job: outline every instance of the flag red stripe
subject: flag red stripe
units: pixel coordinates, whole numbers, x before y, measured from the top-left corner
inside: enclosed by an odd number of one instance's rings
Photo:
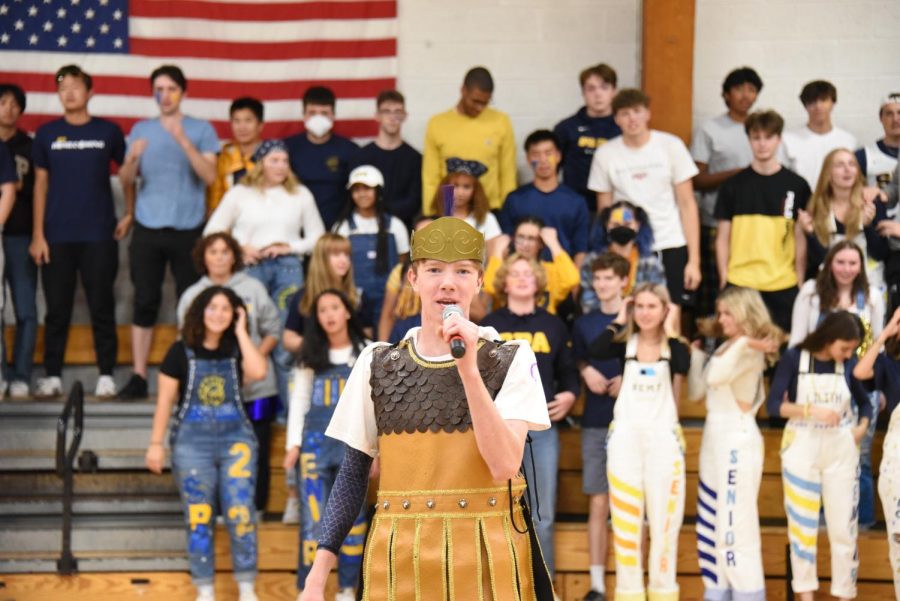
[[[393,18],[397,16],[396,0],[381,0],[341,2],[255,3],[222,3],[187,0],[169,1],[147,0],[131,0],[129,4],[129,15],[136,17],[188,18],[232,21],[274,21],[340,19]]]
[[[309,40],[290,42],[223,42],[217,41],[155,38],[153,39],[129,38],[129,53],[135,55],[167,57],[192,57],[218,59],[243,60],[329,59],[392,57],[397,55],[396,39],[366,40]]]
[[[337,134],[353,138],[374,137],[377,133],[377,124],[372,120],[336,120],[334,129]],[[266,123],[263,133],[264,138],[280,138],[289,136],[302,131],[302,126],[299,121],[277,121]],[[19,127],[24,130],[32,132],[45,123],[60,117],[60,115],[34,114],[24,113],[19,121]],[[229,121],[215,120],[211,122],[221,140],[228,140],[231,136]],[[119,125],[126,134],[130,131],[135,122],[141,119],[128,117],[111,117],[103,116]]]
[[[356,80],[307,80],[256,82],[242,82],[196,79],[192,78],[189,82],[189,95],[194,98],[215,99],[230,99],[239,95],[256,97],[261,100],[276,100],[299,99],[310,86],[326,86],[333,90],[337,98],[374,98],[383,90],[396,88],[396,80],[392,78]],[[93,77],[95,94],[107,94],[141,96],[150,96],[149,77],[131,77],[98,75]],[[52,93],[56,91],[56,82],[50,73],[27,73],[9,72],[0,70],[0,81],[16,83],[29,92],[39,92]]]

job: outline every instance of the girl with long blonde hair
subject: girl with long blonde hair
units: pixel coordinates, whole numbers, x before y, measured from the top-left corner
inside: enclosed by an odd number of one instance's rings
[[[701,445],[698,496],[697,542],[699,561],[707,598],[728,598],[731,594],[742,599],[765,601],[765,590],[757,502],[763,467],[763,440],[755,420],[757,411],[765,399],[763,373],[767,365],[774,364],[784,334],[772,321],[760,294],[749,288],[731,287],[722,291],[717,298],[717,326],[725,340],[704,365],[695,360],[691,366],[689,399],[700,400],[705,394],[707,410]]]
[[[645,591],[642,568],[641,533],[645,510],[650,532],[649,573],[649,592],[663,598],[677,598],[679,589],[675,578],[678,540],[683,517],[685,494],[684,442],[678,419],[677,400],[690,363],[690,354],[686,345],[672,335],[674,310],[666,286],[650,283],[638,285],[610,326],[590,344],[589,353],[595,359],[618,359],[625,362],[607,442],[607,468],[614,537],[617,594],[642,599]]]
[[[877,224],[887,218],[885,204],[874,199],[866,200],[865,183],[860,167],[854,154],[849,149],[839,148],[832,151],[825,157],[816,187],[805,210],[800,210],[799,221],[808,239],[807,279],[814,278],[829,248],[842,239],[852,240],[863,249],[867,259],[867,272],[879,286],[883,279],[881,262],[885,259],[887,252],[886,240],[877,232]]]

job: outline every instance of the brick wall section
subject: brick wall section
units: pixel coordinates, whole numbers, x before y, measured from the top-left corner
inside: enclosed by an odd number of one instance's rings
[[[756,68],[764,82],[764,89],[757,103],[757,107],[774,108],[784,115],[788,129],[805,124],[806,115],[798,98],[802,85],[813,79],[829,79],[838,88],[838,102],[834,114],[834,122],[855,135],[861,144],[880,138],[883,132],[877,116],[879,99],[887,93],[900,90],[900,45],[897,41],[900,28],[900,3],[895,0],[861,0],[854,2],[787,0],[697,0],[693,106],[694,124],[725,110],[720,95],[722,79],[732,68],[746,64]]]

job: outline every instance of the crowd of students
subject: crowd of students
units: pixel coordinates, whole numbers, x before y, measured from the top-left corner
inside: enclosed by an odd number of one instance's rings
[[[536,529],[548,568],[553,571],[553,526],[561,428],[573,423],[569,414],[583,387],[586,401],[581,419],[585,493],[589,496],[590,601],[603,599],[608,517],[612,513],[618,600],[644,599],[641,522],[650,523],[650,599],[677,599],[676,554],[685,496],[685,470],[677,404],[687,381],[690,398],[706,398],[708,413],[701,448],[697,549],[708,598],[765,599],[756,504],[762,467],[762,440],[754,416],[764,401],[763,375],[775,368],[767,404],[769,414],[787,419],[782,457],[795,592],[812,599],[819,507],[824,503],[832,550],[832,595],[855,597],[856,531],[875,522],[870,448],[878,410],[897,403],[900,241],[897,201],[900,94],[887,95],[878,107],[885,138],[864,147],[830,121],[838,93],[828,81],[809,82],[799,95],[810,119],[799,131],[786,131],[777,111],[751,111],[764,82],[749,66],[729,72],[721,89],[727,112],[697,126],[690,151],[676,136],[650,128],[650,99],[638,89],[617,89],[616,71],[602,63],[585,69],[579,78],[585,104],[575,115],[528,135],[523,146],[534,180],[517,188],[514,137],[509,117],[490,106],[494,80],[482,66],[466,73],[457,105],[430,119],[421,154],[401,137],[406,108],[403,94],[388,89],[376,101],[377,138],[363,148],[333,132],[336,96],[326,87],[311,87],[302,98],[304,131],[285,140],[263,140],[264,105],[251,97],[237,98],[230,107],[232,139],[221,146],[210,124],[181,113],[189,82],[177,66],[163,64],[148,78],[160,115],[136,123],[127,137],[114,123],[88,113],[93,78],[73,64],[55,74],[63,115],[29,135],[15,127],[27,97],[16,84],[0,84],[0,206],[5,268],[17,323],[12,355],[4,365],[4,392],[13,398],[60,396],[64,352],[78,276],[85,287],[98,362],[97,397],[146,398],[148,360],[167,266],[176,280],[180,338],[163,360],[147,466],[162,471],[167,425],[177,483],[186,506],[191,570],[201,601],[212,599],[212,527],[217,512],[228,524],[242,601],[254,600],[257,511],[266,508],[271,423],[280,417],[289,424],[284,466],[291,478],[288,514],[301,513],[299,589],[313,561],[319,524],[344,449],[323,435],[353,363],[369,340],[397,342],[419,321],[420,305],[408,281],[410,234],[440,215],[462,218],[484,235],[488,248],[482,286],[469,315],[504,340],[525,340],[535,354],[553,427],[533,434],[524,468],[536,478],[529,490],[542,515]],[[119,391],[112,377],[117,348],[113,284],[118,270],[118,243],[129,235],[130,278],[133,285],[132,376]],[[900,570],[900,524],[887,509],[900,506],[894,431],[890,430],[879,484],[889,524],[892,564]],[[366,530],[364,511],[341,550],[339,599],[352,598]],[[31,385],[39,272],[46,300],[44,376]],[[118,163],[126,212],[115,216],[109,164]]]

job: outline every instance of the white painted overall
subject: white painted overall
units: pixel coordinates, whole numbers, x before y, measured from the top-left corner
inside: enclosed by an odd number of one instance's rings
[[[820,507],[823,503],[831,551],[831,595],[842,598],[855,598],[859,559],[857,551],[859,475],[859,450],[851,432],[854,422],[851,407],[851,394],[846,381],[843,362],[835,362],[835,373],[813,374],[813,356],[807,351],[801,351],[796,404],[828,408],[842,416],[838,426],[827,426],[810,418],[793,418],[788,421],[783,435],[781,452],[785,507],[788,520],[793,589],[795,593],[817,591],[816,557]]]
[[[711,601],[765,601],[765,579],[763,569],[758,511],[758,498],[763,466],[763,440],[755,419],[757,411],[765,398],[762,377],[765,366],[763,354],[748,348],[746,337],[740,337],[711,357],[704,373],[707,411],[700,450],[697,519],[697,542],[700,567],[705,589],[704,599]],[[737,400],[753,404],[748,412],[743,411]]]
[[[892,568],[896,598],[900,600],[900,410],[895,409],[892,413],[887,433],[885,437],[883,448],[883,455],[879,471],[878,489],[884,511],[889,545],[889,554]]]
[[[659,361],[639,362],[636,357],[637,335],[627,342],[623,378],[608,439],[608,473],[616,565],[615,601],[676,601],[679,597],[679,588],[676,580],[678,539],[683,517],[685,494],[684,446],[671,384],[670,349],[667,342],[662,345]],[[650,530],[649,581],[645,594],[642,565],[641,532],[645,509]]]

